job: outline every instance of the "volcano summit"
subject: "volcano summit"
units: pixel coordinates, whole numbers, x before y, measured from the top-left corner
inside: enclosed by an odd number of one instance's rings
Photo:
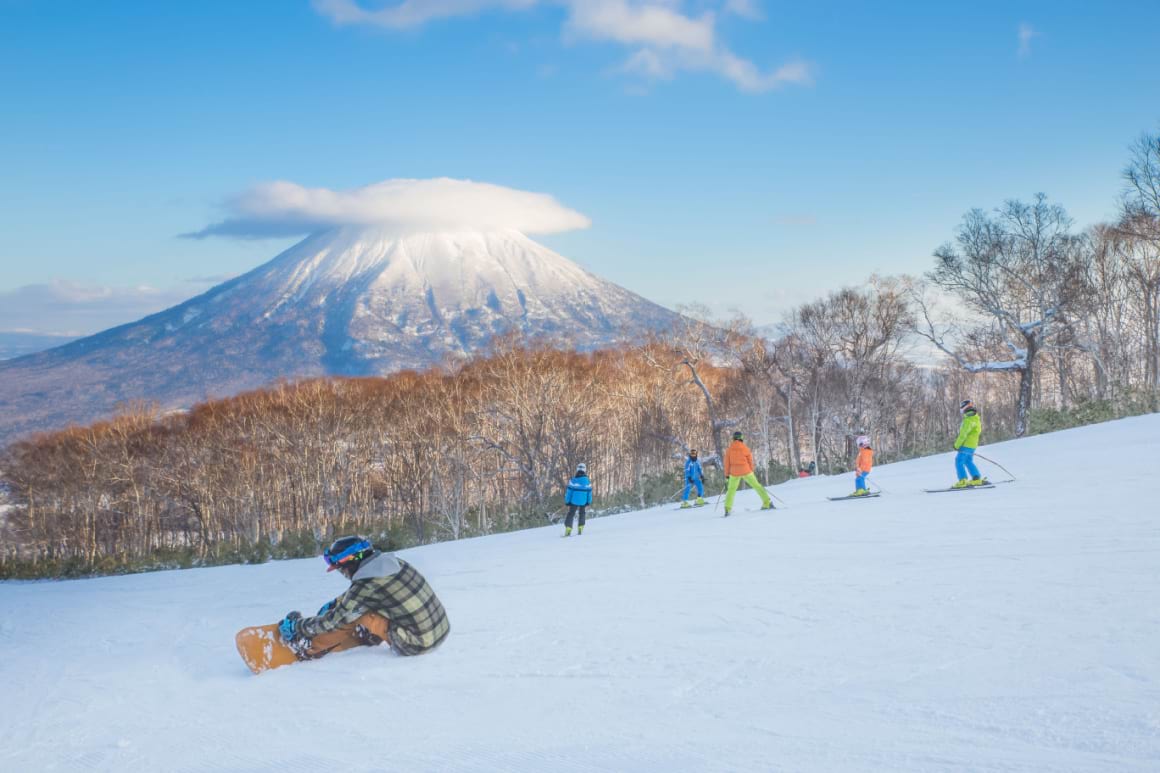
[[[93,420],[110,414],[119,403],[142,399],[170,409],[264,385],[278,379],[331,375],[381,375],[472,355],[497,335],[517,331],[573,348],[593,349],[674,325],[679,315],[592,274],[510,227],[453,227],[451,223],[433,223],[439,230],[417,231],[390,225],[329,221],[327,226],[255,269],[182,304],[140,320],[43,352],[0,363],[0,443],[26,432]],[[237,228],[240,221],[227,221],[221,228]]]

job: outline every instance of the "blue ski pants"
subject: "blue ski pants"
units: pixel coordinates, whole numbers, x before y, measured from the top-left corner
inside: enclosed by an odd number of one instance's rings
[[[867,489],[867,483],[868,473],[858,473],[855,478],[855,486],[856,490]]]
[[[687,479],[682,495],[682,500],[687,500],[689,496],[691,488],[695,486],[697,491],[698,497],[703,497],[704,493],[703,482],[699,479]]]
[[[955,459],[955,464],[957,473],[960,480],[970,477],[975,478],[981,477],[980,473],[974,461],[975,448],[969,448],[961,447]]]

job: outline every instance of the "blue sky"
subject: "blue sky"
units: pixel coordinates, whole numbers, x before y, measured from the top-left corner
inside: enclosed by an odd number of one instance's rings
[[[1160,129],[1160,49],[1139,32],[1160,29],[1160,2],[788,3],[769,0],[392,0],[172,1],[0,0],[0,328],[89,333],[169,304],[267,260],[293,240],[179,239],[223,218],[223,202],[250,187],[273,180],[344,190],[393,178],[463,178],[548,194],[592,220],[589,228],[536,238],[595,272],[665,305],[702,301],[720,312],[734,306],[763,323],[775,322],[788,307],[871,274],[924,271],[967,209],[1045,191],[1084,225],[1113,216],[1128,144],[1143,131]]]

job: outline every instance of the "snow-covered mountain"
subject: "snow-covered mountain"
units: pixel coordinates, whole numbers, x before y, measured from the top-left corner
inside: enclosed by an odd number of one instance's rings
[[[1159,414],[987,446],[984,451],[1020,478],[988,490],[923,494],[954,479],[952,453],[875,468],[871,478],[888,493],[865,501],[828,502],[852,490],[852,475],[795,480],[772,490],[791,506],[760,513],[755,492],[740,493],[737,513],[726,520],[711,507],[676,512],[673,505],[589,521],[583,536],[564,539],[558,526],[415,548],[402,554],[428,578],[448,610],[451,636],[432,654],[400,659],[384,648],[346,652],[253,677],[234,650],[234,632],[299,609],[309,614],[347,586],[320,558],[62,582],[0,582],[1,640],[0,760],[7,771],[371,771],[719,773],[813,772],[828,773],[1041,773],[1160,770],[1160,537],[1153,500]],[[1060,477],[1079,458],[1084,464],[1083,482]],[[590,459],[593,475],[618,460]]]
[[[260,267],[173,308],[132,323],[48,351],[0,363],[0,442],[22,432],[90,420],[108,414],[117,404],[133,400],[157,401],[163,407],[185,406],[209,396],[224,396],[286,377],[381,374],[422,367],[478,351],[496,335],[515,330],[586,350],[672,326],[678,315],[597,276],[514,230],[398,234],[387,230],[350,227],[329,230],[307,238]]]

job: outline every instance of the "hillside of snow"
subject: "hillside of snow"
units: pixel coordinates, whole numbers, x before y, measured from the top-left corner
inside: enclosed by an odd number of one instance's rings
[[[828,502],[852,489],[851,475],[795,481],[772,489],[789,508],[755,513],[756,495],[745,493],[730,519],[711,507],[682,512],[671,506],[591,520],[584,536],[563,539],[557,526],[405,551],[403,555],[427,576],[448,608],[453,632],[438,651],[414,659],[395,658],[386,648],[349,652],[252,677],[234,650],[234,633],[242,627],[275,621],[292,608],[310,612],[346,585],[318,559],[64,582],[0,583],[0,769],[8,771],[658,771],[1160,771],[1160,509],[1155,504],[1160,414],[983,447],[1020,478],[990,490],[925,495],[921,489],[953,482],[952,454],[876,468],[871,480],[888,492],[877,500]]]

